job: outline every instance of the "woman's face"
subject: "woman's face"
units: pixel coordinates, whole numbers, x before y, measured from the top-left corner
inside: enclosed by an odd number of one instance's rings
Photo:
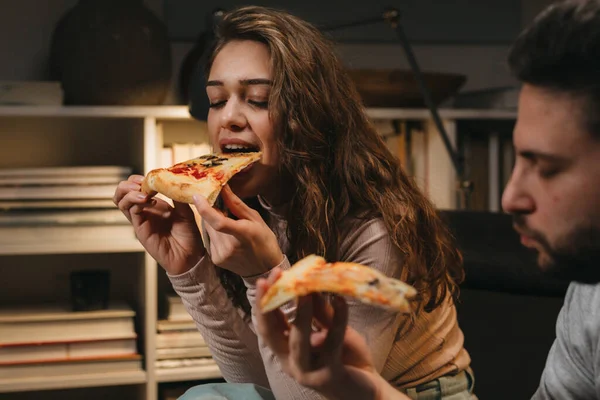
[[[273,197],[278,188],[274,184],[277,174],[280,157],[272,122],[269,117],[269,107],[268,103],[272,80],[269,51],[266,46],[258,41],[231,41],[219,51],[211,67],[206,89],[210,104],[207,121],[210,140],[216,152],[224,153],[246,151],[262,151],[261,160],[234,176],[229,182],[233,191],[242,198],[252,197],[260,194],[268,199]]]

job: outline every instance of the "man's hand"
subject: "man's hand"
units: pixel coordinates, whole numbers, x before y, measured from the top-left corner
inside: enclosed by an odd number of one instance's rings
[[[263,314],[258,308],[254,311],[257,324],[257,331],[278,358],[285,372],[302,385],[313,389],[331,399],[378,399],[399,400],[409,398],[396,390],[383,379],[374,368],[370,352],[364,339],[352,328],[347,327],[348,317],[348,307],[344,299],[335,296],[330,307],[321,295],[314,294],[299,299],[294,322],[290,326],[279,309]],[[257,282],[257,307],[268,288],[278,279],[281,273],[280,269],[275,269],[267,280],[262,279]]]

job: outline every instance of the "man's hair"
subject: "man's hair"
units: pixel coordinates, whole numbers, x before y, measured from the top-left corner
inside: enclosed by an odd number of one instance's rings
[[[538,15],[530,26],[520,34],[509,52],[508,62],[513,75],[523,83],[571,95],[584,101],[583,113],[586,130],[600,138],[600,54],[600,0],[568,0],[555,3]]]
[[[269,101],[269,112],[278,140],[281,157],[281,174],[289,178],[294,190],[285,218],[287,222],[287,235],[293,254],[289,254],[291,263],[313,253],[332,261],[340,258],[340,221],[350,215],[367,219],[382,218],[393,241],[403,255],[405,279],[419,290],[426,312],[446,301],[448,293],[455,295],[463,278],[462,259],[447,228],[440,219],[434,207],[402,169],[399,161],[390,151],[367,117],[359,95],[334,50],[333,43],[311,24],[285,12],[263,7],[243,7],[227,12],[217,30],[217,38],[208,70],[217,53],[228,43],[235,40],[253,40],[265,44],[269,50],[273,80]],[[244,289],[242,284],[225,285],[234,296]],[[229,281],[234,283],[235,277],[228,276]]]

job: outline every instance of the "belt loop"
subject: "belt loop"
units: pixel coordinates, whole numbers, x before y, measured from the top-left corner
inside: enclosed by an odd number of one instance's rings
[[[404,392],[406,395],[412,399],[418,399],[418,394],[416,388],[406,388]]]
[[[442,398],[445,396],[464,391],[469,391],[469,377],[466,371],[464,370],[453,376],[447,375],[439,378],[440,388],[440,393]]]

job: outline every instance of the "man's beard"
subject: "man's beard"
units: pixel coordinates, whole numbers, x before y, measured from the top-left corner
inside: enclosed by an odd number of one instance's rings
[[[542,245],[543,251],[538,258],[539,267],[546,273],[559,279],[584,283],[600,283],[600,228],[592,226],[577,226],[568,234],[557,239],[552,247],[546,237],[541,233],[530,229],[526,226],[524,217],[520,215],[514,215],[514,222],[520,232]]]

